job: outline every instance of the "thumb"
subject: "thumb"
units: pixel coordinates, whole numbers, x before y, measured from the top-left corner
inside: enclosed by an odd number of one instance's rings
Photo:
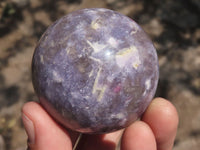
[[[61,150],[72,150],[72,144],[70,136],[67,131],[63,130],[48,114],[38,103],[33,102],[29,102],[24,105],[22,109],[22,119],[26,132],[28,136],[28,149],[33,150],[56,150],[54,149]]]

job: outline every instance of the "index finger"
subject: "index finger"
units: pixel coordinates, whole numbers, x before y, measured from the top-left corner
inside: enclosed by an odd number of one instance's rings
[[[176,109],[171,102],[162,98],[157,98],[153,100],[145,112],[141,120],[145,122],[149,125],[153,132],[156,140],[158,150],[171,150],[173,146],[174,140],[176,135],[178,124],[178,114],[176,110]]]

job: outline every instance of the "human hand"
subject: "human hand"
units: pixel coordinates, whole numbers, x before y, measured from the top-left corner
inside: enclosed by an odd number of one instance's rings
[[[155,98],[151,103],[141,118],[141,120],[135,122],[124,130],[120,130],[112,133],[99,135],[89,135],[83,134],[76,149],[77,150],[115,150],[121,138],[121,150],[170,150],[172,149],[177,130],[178,122],[178,115],[176,110],[174,106],[168,101],[162,98]],[[72,131],[65,129],[52,119],[49,115],[43,108],[41,105],[35,102],[28,102],[23,106],[22,111],[22,118],[28,137],[28,149],[33,150],[72,150],[73,147],[79,135],[77,132]]]

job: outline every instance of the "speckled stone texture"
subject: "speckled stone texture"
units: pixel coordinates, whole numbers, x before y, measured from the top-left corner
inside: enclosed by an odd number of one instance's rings
[[[159,73],[157,55],[154,46],[143,30],[131,19],[116,12],[107,9],[97,8],[80,10],[67,15],[58,20],[48,28],[40,40],[35,50],[32,65],[32,71],[33,85],[41,103],[50,115],[64,126],[73,130],[85,133],[102,133],[111,132],[126,127],[141,116],[151,101],[155,93],[157,85]]]

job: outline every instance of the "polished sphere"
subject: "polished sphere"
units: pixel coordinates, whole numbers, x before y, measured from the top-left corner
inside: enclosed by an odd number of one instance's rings
[[[61,18],[51,25],[42,36],[35,50],[32,63],[32,76],[34,88],[42,105],[53,118],[64,126],[73,130],[85,133],[105,133],[115,131],[128,126],[141,116],[151,101],[155,93],[157,85],[159,73],[158,62],[156,51],[151,41],[142,29],[131,19],[121,14],[111,10],[100,8],[93,8],[91,9],[85,9],[76,11]]]

